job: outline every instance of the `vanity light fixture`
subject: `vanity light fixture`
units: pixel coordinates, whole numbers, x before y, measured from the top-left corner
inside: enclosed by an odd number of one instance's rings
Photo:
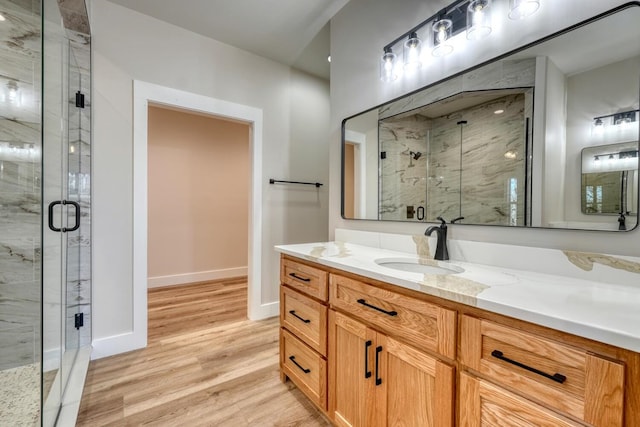
[[[432,56],[441,57],[450,54],[454,49],[450,42],[453,24],[452,20],[440,17],[437,21],[434,22],[432,28],[434,32],[434,48],[432,52]]]
[[[510,0],[510,10],[508,15],[510,19],[515,20],[520,20],[532,15],[539,9],[540,5],[540,0]]]
[[[506,111],[503,109],[498,109],[494,111],[494,114],[499,115],[504,113]]]
[[[397,70],[397,55],[393,52],[391,47],[385,47],[384,52],[381,58],[380,67],[380,77],[383,82],[391,82],[397,79],[398,75]]]
[[[479,40],[489,35],[492,30],[491,23],[490,4],[491,6],[490,0],[474,0],[469,3],[467,10],[467,39],[472,40]]]
[[[393,82],[404,72],[419,70],[424,64],[424,54],[428,49],[434,57],[442,57],[454,52],[455,40],[457,35],[465,32],[468,40],[476,40],[484,38],[492,32],[492,0],[455,0],[436,14],[427,19],[384,46],[380,69],[380,79],[384,82]],[[540,0],[510,0],[512,13],[514,8],[530,14],[539,8]],[[395,66],[400,62],[393,50],[403,49],[402,67]]]
[[[0,22],[5,21],[6,19],[4,15],[2,14],[0,14]]]
[[[594,125],[596,130],[600,130],[608,125],[613,125],[615,126],[624,125],[638,121],[638,113],[640,110],[635,109],[602,116],[594,117]]]
[[[594,156],[594,161],[600,161],[600,157],[606,156],[609,161],[620,160],[630,159],[638,157],[638,150],[628,150],[624,151],[609,153],[602,153]]]
[[[409,35],[407,39],[404,44],[403,55],[404,69],[408,71],[414,71],[418,69],[422,66],[421,57],[422,40],[418,37],[417,32],[413,31]]]

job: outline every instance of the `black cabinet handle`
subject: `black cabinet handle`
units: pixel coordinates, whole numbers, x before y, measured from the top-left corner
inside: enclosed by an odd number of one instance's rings
[[[373,341],[369,340],[365,342],[364,355],[364,359],[365,373],[364,377],[366,378],[370,378],[372,374],[370,370],[369,372],[368,365],[368,350],[371,345],[372,345],[372,342]]]
[[[311,280],[310,278],[306,278],[298,276],[296,273],[291,273],[288,275],[298,280],[300,280],[306,282],[310,282]]]
[[[306,374],[310,373],[312,371],[309,369],[303,368],[300,364],[295,361],[295,356],[293,355],[288,358],[294,363],[294,364]]]
[[[76,202],[63,200],[62,203],[64,205],[70,205],[74,206],[75,210],[75,225],[71,228],[63,228],[62,231],[67,232],[71,232],[77,230],[80,226],[80,205]]]
[[[60,205],[64,202],[60,201],[52,201],[48,206],[48,226],[52,231],[57,232],[61,232],[62,230],[63,229],[54,226],[54,213],[53,211],[56,205]]]
[[[375,378],[375,382],[376,386],[382,384],[382,380],[379,376],[379,355],[383,349],[381,345],[376,347],[375,362],[375,372],[376,370]]]
[[[390,316],[396,316],[398,313],[395,311],[388,311],[376,306],[369,304],[363,299],[358,299],[357,302],[365,306],[381,312]]]
[[[290,310],[289,313],[300,320],[305,323],[310,323],[311,321],[312,320],[306,319],[305,319],[296,314],[295,310]]]
[[[537,374],[561,384],[566,381],[566,376],[556,373],[552,375],[521,363],[514,360],[508,358],[504,356],[502,352],[498,350],[493,350],[491,354],[494,357],[529,371]]]

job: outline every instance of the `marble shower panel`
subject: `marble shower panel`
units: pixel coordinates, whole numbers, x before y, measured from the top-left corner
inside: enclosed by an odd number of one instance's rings
[[[524,225],[525,175],[525,141],[524,94],[508,96],[477,106],[435,119],[429,149],[429,175],[427,199],[427,220],[432,221],[439,215],[449,220],[458,216],[465,216],[464,222],[474,224]],[[499,109],[505,111],[499,115],[494,113]]]
[[[380,160],[380,202],[379,211],[380,219],[389,220],[411,220],[418,221],[416,212],[412,218],[408,218],[407,207],[411,207],[416,210],[420,207],[425,207],[427,164],[426,151],[430,125],[430,120],[418,114],[406,117],[388,119],[380,123],[379,129],[380,141],[380,151],[385,152],[386,158]],[[416,160],[412,153],[421,153]]]
[[[40,1],[0,1],[5,20],[0,27],[0,37],[4,42],[0,44],[0,369],[7,369],[40,361],[40,238],[41,194],[40,95]],[[17,86],[16,92],[9,92],[9,81]]]

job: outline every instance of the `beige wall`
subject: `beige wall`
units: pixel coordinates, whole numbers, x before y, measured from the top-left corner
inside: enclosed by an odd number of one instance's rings
[[[354,218],[354,164],[355,160],[354,153],[354,144],[345,144],[344,149],[344,157],[345,155],[344,164],[344,216],[348,218]]]
[[[150,286],[183,283],[196,280],[238,275],[238,268],[246,270],[248,246],[249,158],[249,125],[181,111],[149,106],[148,116],[148,274]]]

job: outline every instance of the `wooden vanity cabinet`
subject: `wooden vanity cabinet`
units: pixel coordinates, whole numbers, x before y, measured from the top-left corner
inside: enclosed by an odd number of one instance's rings
[[[328,275],[326,271],[300,261],[283,257],[281,264],[280,310],[280,358],[281,380],[289,379],[321,409],[327,411],[327,301]]]
[[[515,390],[525,397],[576,419],[597,427],[619,427],[623,425],[625,377],[625,367],[623,363],[603,357],[583,348],[577,348],[556,340],[513,328],[485,319],[462,314],[461,319],[460,351],[459,358],[463,366],[498,385]],[[474,401],[473,397],[465,394],[474,387],[462,387],[461,401]]]
[[[281,267],[281,379],[289,378],[338,426],[453,426],[474,427],[551,426],[640,427],[640,354],[447,300],[425,295],[391,285],[283,255]]]
[[[454,406],[454,387],[455,379],[453,367],[339,312],[329,310],[330,362],[329,387],[329,414],[337,426],[414,426],[418,427],[439,426],[453,426]]]

